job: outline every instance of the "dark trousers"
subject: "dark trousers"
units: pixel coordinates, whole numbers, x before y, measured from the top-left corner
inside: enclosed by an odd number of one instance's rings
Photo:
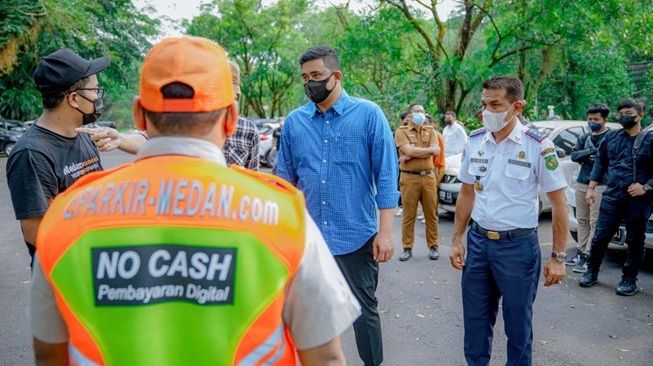
[[[621,224],[625,221],[626,232],[627,258],[622,270],[623,278],[636,280],[642,260],[647,222],[651,213],[651,200],[647,197],[624,198],[618,200],[604,195],[602,199],[594,236],[591,243],[590,256],[588,264],[588,269],[593,272],[598,273],[608,246]]]
[[[462,287],[464,326],[464,346],[465,358],[470,366],[489,365],[492,349],[493,329],[498,311],[499,299],[503,298],[502,304],[503,316],[507,341],[507,366],[532,365],[532,306],[536,296],[541,266],[541,255],[536,232],[511,240],[491,240],[470,228],[467,237],[467,256],[462,276]]]
[[[378,282],[379,267],[373,257],[372,244],[375,236],[371,237],[361,248],[354,252],[343,255],[334,256],[337,263],[351,289],[361,306],[362,314],[353,324],[359,356],[366,366],[376,366],[381,364],[383,360],[383,354],[381,324],[379,314],[377,310],[378,301],[375,295]]]

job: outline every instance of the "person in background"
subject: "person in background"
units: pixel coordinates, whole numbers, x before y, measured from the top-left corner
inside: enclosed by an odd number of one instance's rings
[[[103,102],[104,90],[99,86],[96,74],[107,68],[110,61],[108,57],[86,60],[69,49],[61,49],[41,59],[32,76],[42,98],[43,110],[41,115],[17,142],[7,161],[6,169],[7,181],[16,218],[20,223],[24,239],[33,264],[37,231],[43,216],[53,199],[82,177],[90,172],[102,170],[99,153],[87,134],[79,134],[75,129],[81,126],[94,123],[103,111]]]
[[[305,92],[310,101],[287,115],[282,132],[276,174],[290,182],[304,192],[309,212],[316,221],[330,249],[362,308],[362,316],[353,324],[359,356],[366,366],[379,366],[383,361],[383,343],[376,291],[378,283],[379,264],[391,259],[394,249],[392,237],[393,213],[398,201],[397,180],[397,156],[388,122],[380,107],[373,102],[349,96],[342,86],[343,76],[336,51],[327,46],[315,46],[306,50],[299,59]]]
[[[443,134],[446,146],[445,157],[447,157],[462,153],[467,142],[467,135],[461,122],[457,121],[455,112],[451,111],[447,111],[444,116],[444,121],[445,125],[443,129]]]
[[[591,132],[580,137],[571,154],[571,161],[581,164],[575,189],[576,206],[576,216],[578,224],[578,241],[576,254],[565,263],[569,266],[574,266],[573,272],[582,273],[587,272],[587,260],[589,256],[590,243],[594,234],[598,217],[601,198],[606,185],[599,185],[594,189],[596,202],[595,206],[589,206],[585,199],[588,185],[590,181],[590,176],[599,147],[605,138],[609,130],[606,125],[608,116],[610,111],[605,104],[594,104],[587,109],[586,116]]]
[[[395,143],[400,153],[400,191],[404,208],[402,223],[402,242],[403,252],[399,258],[400,261],[406,261],[412,257],[412,249],[414,245],[414,226],[417,214],[417,205],[421,203],[426,223],[426,240],[429,251],[429,259],[434,260],[439,259],[438,246],[437,193],[436,173],[433,160],[433,156],[441,153],[437,140],[436,133],[433,127],[425,125],[426,119],[424,107],[418,104],[412,104],[408,109],[409,115],[409,125],[400,127],[395,133]]]
[[[653,199],[653,134],[648,130],[643,130],[641,123],[644,116],[645,106],[643,102],[631,98],[618,103],[617,120],[624,128],[608,132],[599,148],[591,174],[586,195],[587,202],[591,207],[597,204],[597,186],[602,183],[606,186],[601,201],[599,214],[594,235],[592,239],[587,271],[582,276],[579,282],[580,287],[590,287],[598,284],[598,273],[608,246],[621,224],[625,223],[626,230],[627,258],[622,268],[622,279],[615,290],[617,295],[626,296],[633,296],[640,290],[637,286],[637,278],[642,260],[647,223],[651,214]]]

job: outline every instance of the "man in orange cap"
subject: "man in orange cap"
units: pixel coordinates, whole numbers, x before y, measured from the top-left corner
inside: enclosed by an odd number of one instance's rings
[[[133,112],[136,124],[151,137],[140,149],[135,162],[105,172],[88,175],[55,200],[43,219],[38,237],[34,273],[30,294],[30,317],[37,363],[89,365],[290,365],[345,365],[339,337],[360,314],[360,309],[310,215],[306,212],[302,194],[288,183],[276,177],[236,167],[227,168],[221,148],[237,123],[237,111],[229,66],[222,47],[204,38],[185,37],[165,39],[151,49],[143,64],[139,96],[134,99]]]
[[[226,160],[229,165],[234,164],[253,170],[259,170],[259,132],[255,124],[247,119],[239,115],[235,131],[232,135],[228,136],[223,148]],[[136,154],[142,145],[147,141],[148,137],[147,133],[141,131],[129,134],[122,133],[112,128],[91,128],[79,127],[76,132],[88,133],[97,147],[101,152],[106,152],[118,149],[131,154]],[[232,75],[233,86],[237,102],[241,97],[240,81],[240,69],[236,63],[230,61],[229,64],[231,69]]]

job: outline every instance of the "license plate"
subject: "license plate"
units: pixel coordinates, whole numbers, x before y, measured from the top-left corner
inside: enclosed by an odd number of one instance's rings
[[[453,202],[453,193],[451,192],[444,191],[440,191],[439,194],[440,201],[444,203],[452,204]]]

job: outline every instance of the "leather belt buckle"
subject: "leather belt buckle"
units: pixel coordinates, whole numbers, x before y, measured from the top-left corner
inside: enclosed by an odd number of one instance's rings
[[[495,231],[487,231],[487,238],[491,240],[499,240],[500,238],[500,233]]]

